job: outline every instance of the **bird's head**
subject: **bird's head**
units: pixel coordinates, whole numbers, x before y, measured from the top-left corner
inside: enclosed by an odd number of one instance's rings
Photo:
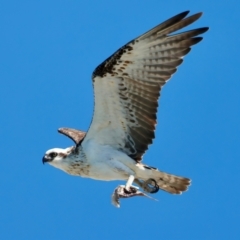
[[[58,131],[59,133],[63,134],[73,140],[76,145],[65,149],[55,148],[51,149],[47,151],[42,159],[43,164],[48,163],[53,166],[62,170],[66,171],[67,167],[68,168],[72,161],[74,161],[79,151],[78,147],[82,141],[86,134],[86,133],[75,129],[67,128],[59,128]]]
[[[70,147],[65,149],[55,148],[51,149],[47,151],[42,159],[43,164],[45,163],[49,163],[49,164],[54,166],[58,168],[62,165],[64,165],[64,162],[67,161],[68,158],[70,154],[74,151],[75,147]]]

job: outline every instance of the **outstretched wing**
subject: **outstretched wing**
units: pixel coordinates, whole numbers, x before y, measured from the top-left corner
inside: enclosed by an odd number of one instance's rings
[[[189,12],[184,12],[166,21],[125,45],[117,51],[96,68],[92,75],[94,89],[95,101],[94,114],[90,128],[85,137],[84,141],[92,138],[100,144],[109,145],[124,152],[137,161],[141,160],[142,156],[152,142],[156,123],[156,116],[160,91],[162,87],[176,71],[177,66],[181,65],[183,56],[189,53],[191,46],[201,41],[203,37],[195,37],[205,32],[209,29],[207,28],[201,28],[180,33],[174,34],[170,34],[180,29],[187,26],[197,20],[203,13],[199,13],[185,18]]]

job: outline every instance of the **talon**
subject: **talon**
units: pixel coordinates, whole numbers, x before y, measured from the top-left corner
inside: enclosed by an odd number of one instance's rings
[[[140,191],[136,187],[132,186],[129,187],[129,190],[124,187],[126,186],[122,185],[119,185],[114,191],[112,195],[112,204],[117,207],[119,208],[120,207],[120,203],[119,199],[122,198],[127,198],[137,196],[142,196],[147,197],[153,200],[157,200]]]
[[[157,192],[159,191],[159,187],[157,183],[154,179],[149,179],[143,183],[143,187],[144,191],[149,192],[147,193],[152,193],[152,194]]]
[[[126,195],[129,194],[133,194],[137,192],[137,188],[136,188],[132,186],[128,188],[130,189],[129,190],[125,187],[124,186],[123,190]]]

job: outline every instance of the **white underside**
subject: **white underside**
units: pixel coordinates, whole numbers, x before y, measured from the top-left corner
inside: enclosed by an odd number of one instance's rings
[[[50,162],[51,165],[64,171],[72,175],[95,179],[98,180],[110,181],[115,180],[128,180],[131,175],[136,178],[147,179],[151,176],[151,171],[145,169],[142,165],[137,163],[131,158],[123,152],[115,149],[111,146],[98,144],[95,139],[90,139],[86,141],[83,141],[81,151],[84,153],[74,157],[69,158],[65,158],[60,161],[54,161]],[[80,159],[82,161],[80,165],[79,163]],[[81,157],[85,154],[85,158]]]
[[[136,166],[136,162],[124,153],[114,149],[108,145],[101,145],[96,143],[93,138],[83,143],[83,150],[85,153],[87,160],[89,164],[89,177],[94,179],[103,180],[124,180],[128,179],[130,175],[136,175],[135,170]]]

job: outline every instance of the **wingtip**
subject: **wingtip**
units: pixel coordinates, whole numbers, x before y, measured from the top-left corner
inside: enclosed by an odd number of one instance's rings
[[[200,18],[203,14],[203,12],[199,12],[197,13],[192,15],[191,17],[195,17],[196,20]]]
[[[61,128],[63,127],[59,128],[56,130],[60,133],[62,133],[62,131],[66,128]]]
[[[205,28],[205,32],[209,30],[211,28],[207,27],[203,27]]]
[[[188,14],[190,13],[190,10],[185,10],[187,11],[182,12],[187,15]]]
[[[199,12],[195,14],[202,16],[203,14],[203,12]]]
[[[188,10],[183,12],[182,12],[176,16],[182,16],[182,18],[184,18],[191,12]]]
[[[190,12],[190,10],[185,10],[187,11],[184,11],[177,15],[182,16],[186,17]],[[200,18],[203,14],[203,12],[199,12],[197,13],[192,15],[191,17],[193,16],[197,16],[195,17]]]

